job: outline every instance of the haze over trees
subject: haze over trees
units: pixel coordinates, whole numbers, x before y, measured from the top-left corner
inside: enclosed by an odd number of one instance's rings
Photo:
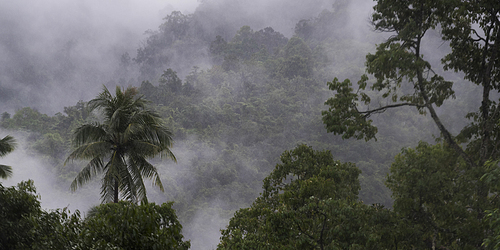
[[[17,222],[18,228],[2,228],[19,234],[28,248],[47,246],[117,248],[138,243],[153,247],[149,234],[158,242],[174,242],[178,248],[209,249],[301,248],[378,249],[494,249],[499,245],[500,217],[498,198],[500,174],[498,166],[498,50],[500,4],[495,1],[375,1],[374,13],[360,16],[359,11],[372,6],[371,1],[268,1],[266,6],[246,1],[215,0],[202,2],[194,13],[175,11],[166,14],[157,30],[148,30],[143,43],[130,49],[114,51],[107,78],[100,73],[95,75],[96,84],[117,88],[116,97],[105,91],[92,101],[75,99],[58,113],[48,115],[29,105],[18,108],[13,115],[3,113],[0,128],[20,134],[27,143],[27,152],[41,156],[40,165],[56,176],[55,188],[63,190],[78,186],[102,169],[103,201],[115,200],[118,189],[128,202],[100,205],[84,218],[65,209],[46,212],[41,209],[31,182],[2,190],[2,195],[24,198],[27,210],[6,219]],[[145,158],[159,151],[136,148],[128,158],[123,154],[117,166],[107,156],[130,148],[125,140],[108,140],[112,134],[117,138],[150,138],[146,124],[160,124],[169,129],[166,156],[176,156],[177,163],[153,158],[145,165]],[[7,70],[0,89],[11,90],[16,82],[54,82],[59,78],[74,79],[60,72],[76,72],[79,66],[91,72],[83,63],[54,74],[29,59],[30,66],[15,74]],[[160,183],[164,190],[148,189],[148,200],[162,205],[146,203],[146,183],[138,168],[134,172],[107,170],[146,165],[155,185]],[[117,100],[128,95],[130,108],[116,109],[100,114],[87,108],[109,100]],[[72,148],[74,131],[82,144],[102,141],[104,146],[91,152]],[[133,242],[116,228],[122,227],[115,214],[130,219],[127,234],[145,232]],[[143,110],[154,118],[134,121],[134,114],[142,109],[132,105],[148,99],[150,110]],[[68,159],[86,158],[90,163],[83,171],[77,162],[64,162]],[[74,195],[81,197],[98,195],[81,187]],[[171,229],[156,223],[158,220],[171,219]],[[47,228],[58,228],[57,236],[46,235]],[[367,19],[378,32],[371,32]]]

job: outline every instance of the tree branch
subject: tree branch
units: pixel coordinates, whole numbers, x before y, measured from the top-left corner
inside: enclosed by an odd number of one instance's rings
[[[477,42],[478,41],[483,41],[487,43],[487,40],[479,35],[475,29],[471,29],[474,34],[479,38],[475,39],[472,39],[472,40]]]
[[[376,109],[364,111],[357,111],[361,114],[363,114],[363,117],[366,118],[370,117],[373,114],[382,113],[386,111],[387,109],[400,107],[405,106],[412,106],[420,108],[424,108],[425,106],[412,103],[401,103],[397,104],[387,105]]]

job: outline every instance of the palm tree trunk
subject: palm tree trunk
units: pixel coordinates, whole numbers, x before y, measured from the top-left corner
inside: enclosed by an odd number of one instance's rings
[[[118,203],[119,199],[118,201],[118,181],[119,180],[115,179],[114,188],[114,203]]]

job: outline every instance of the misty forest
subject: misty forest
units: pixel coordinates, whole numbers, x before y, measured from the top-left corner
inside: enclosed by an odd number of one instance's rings
[[[500,249],[500,2],[496,0],[307,0],[222,0],[174,1],[39,1],[1,1],[0,7],[0,249]]]

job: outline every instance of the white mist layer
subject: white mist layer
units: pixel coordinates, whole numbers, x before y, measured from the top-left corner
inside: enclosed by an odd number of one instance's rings
[[[84,213],[91,207],[100,204],[100,199],[99,181],[94,181],[75,192],[71,192],[69,185],[65,186],[57,183],[57,174],[55,171],[56,168],[44,164],[44,159],[27,150],[28,144],[21,134],[11,134],[15,139],[17,143],[16,149],[4,157],[0,159],[1,164],[12,166],[13,176],[4,180],[0,180],[4,187],[14,186],[23,181],[33,180],[37,193],[40,197],[42,208],[47,210],[67,207],[70,211],[79,210]],[[4,131],[0,131],[0,138],[4,137],[8,134]]]
[[[72,105],[80,100],[88,100],[94,97],[105,83],[114,79],[113,74],[118,68],[120,56],[126,53],[133,55],[147,37],[144,33],[148,30],[156,30],[166,16],[175,10],[180,10],[184,13],[193,13],[198,4],[197,0],[108,0],[104,1],[94,0],[75,1],[71,0],[51,0],[43,1],[18,0],[14,1],[0,1],[0,91],[11,93],[15,98],[6,95],[0,101],[3,110],[12,113],[23,107],[33,107],[44,113],[53,114],[59,112],[63,107]]]

